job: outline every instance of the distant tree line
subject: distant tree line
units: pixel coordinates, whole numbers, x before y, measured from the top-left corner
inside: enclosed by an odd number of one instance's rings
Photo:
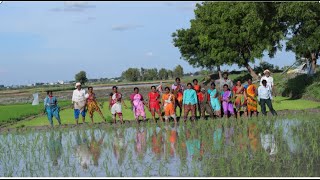
[[[151,69],[143,68],[130,68],[124,71],[121,76],[122,78],[132,82],[140,81],[157,80],[165,80],[172,79],[176,77],[182,77],[184,74],[183,68],[180,64],[173,69],[173,70],[162,68],[158,70],[157,68],[149,68]]]

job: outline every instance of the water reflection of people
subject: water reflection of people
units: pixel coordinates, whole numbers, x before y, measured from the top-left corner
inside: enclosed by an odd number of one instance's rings
[[[146,131],[142,128],[138,127],[137,129],[135,143],[135,151],[139,157],[144,157],[145,154],[147,149],[146,146],[146,141],[147,131]]]
[[[61,157],[62,151],[62,133],[60,130],[57,138],[55,138],[54,130],[50,132],[49,141],[49,148],[48,146],[50,159],[53,163],[53,166],[57,166],[58,165],[58,161]]]
[[[173,157],[175,156],[177,145],[177,140],[178,136],[177,129],[176,125],[172,128],[171,128],[169,137],[170,147],[170,156]]]
[[[201,144],[200,140],[198,136],[198,132],[199,131],[195,130],[195,134],[191,135],[191,131],[188,129],[186,129],[186,144],[188,156],[189,154],[192,158],[201,154],[200,153]],[[200,158],[201,160],[201,157]]]
[[[89,145],[88,138],[86,133],[83,129],[82,136],[82,138],[81,139],[79,128],[76,133],[76,140],[77,144],[76,149],[76,156],[79,158],[81,167],[86,170],[88,167],[91,161]]]
[[[154,128],[153,131],[153,133],[151,137],[152,145],[152,151],[158,158],[159,159],[160,159],[162,154],[164,150],[164,146],[162,145],[164,144],[161,129],[158,133],[156,128]]]
[[[277,153],[277,148],[275,138],[276,137],[272,134],[266,134],[260,133],[261,143],[262,147],[270,156],[270,160],[273,161],[275,160],[275,156]]]
[[[257,127],[255,123],[252,123],[248,125],[248,134],[249,142],[250,150],[255,153],[256,151],[257,153],[258,146],[260,142],[259,141],[259,132]]]
[[[95,134],[94,136],[94,132],[95,131],[91,130],[91,140],[89,148],[90,148],[90,152],[92,155],[93,162],[94,166],[98,166],[98,161],[100,157],[101,153],[101,146],[103,142],[105,136],[105,132],[104,131],[100,139],[98,140],[100,141],[96,141]]]
[[[219,123],[213,133],[213,142],[214,150],[220,150],[222,145],[222,125]]]
[[[118,162],[118,165],[121,166],[124,161],[128,144],[126,143],[123,130],[122,129],[118,129],[115,133],[114,140],[113,138],[113,143],[112,148],[113,146],[113,151],[114,155]]]

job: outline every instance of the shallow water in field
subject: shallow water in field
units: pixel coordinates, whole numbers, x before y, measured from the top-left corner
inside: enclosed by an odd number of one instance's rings
[[[306,118],[307,120],[288,119],[282,120],[264,120],[243,122],[239,124],[234,121],[229,122],[223,121],[201,121],[178,126],[161,124],[155,125],[146,124],[127,128],[123,127],[79,128],[65,130],[54,130],[8,134],[0,134],[0,176],[44,177],[48,176],[53,177],[59,176],[70,177],[107,177],[114,176],[118,177],[165,176],[204,176],[208,177],[219,176],[226,176],[230,177],[241,176],[259,177],[264,176],[308,176],[312,177],[320,175],[320,153],[319,149],[320,139],[319,132],[320,124],[318,119]]]

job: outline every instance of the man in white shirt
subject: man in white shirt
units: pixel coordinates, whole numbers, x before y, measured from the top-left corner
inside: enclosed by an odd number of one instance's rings
[[[269,109],[273,115],[277,115],[276,111],[273,109],[272,102],[272,91],[271,87],[267,85],[267,81],[266,80],[262,80],[262,86],[259,86],[258,91],[258,100],[261,107],[262,114],[265,115],[266,115],[266,107],[265,105],[266,103]]]
[[[85,90],[81,88],[81,83],[77,82],[75,87],[78,88],[73,91],[72,102],[74,106],[74,114],[77,126],[78,124],[79,115],[81,114],[82,116],[83,123],[85,123],[85,115],[86,115],[85,111],[86,101],[85,94],[86,94]]]
[[[265,80],[267,81],[267,85],[271,87],[273,93],[274,91],[274,84],[273,77],[270,76],[270,72],[267,68],[264,72],[264,76],[261,78],[260,82],[260,86],[262,86],[262,81]]]

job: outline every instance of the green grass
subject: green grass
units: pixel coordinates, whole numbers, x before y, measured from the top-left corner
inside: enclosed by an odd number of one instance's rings
[[[49,122],[46,116],[42,116],[31,120],[28,120],[19,122],[11,127],[32,126],[44,126],[49,125]],[[69,108],[68,109],[62,110],[60,113],[62,124],[75,124],[74,114],[73,109]],[[134,120],[134,116],[132,111],[131,109],[131,105],[129,101],[125,101],[125,103],[128,107],[128,109],[122,107],[123,114],[124,120]],[[103,109],[102,110],[103,114],[107,119],[107,121],[112,121],[112,118],[111,113],[108,106],[109,102],[105,102],[103,105]],[[95,112],[94,117],[94,121],[97,122],[103,122],[102,118],[100,117],[99,113]],[[147,109],[145,106],[147,117],[147,118],[151,118],[151,114]],[[87,112],[86,118],[86,122],[91,122],[91,120]],[[54,117],[54,125],[58,124],[57,120]],[[80,124],[82,121],[81,117],[80,116],[79,120]],[[119,120],[118,116],[117,115],[117,120]]]
[[[1,105],[0,108],[0,126],[9,123],[13,123],[21,120],[31,116],[37,115],[43,113],[44,108],[42,103],[40,103],[40,104],[36,106],[32,106],[31,104],[26,104],[6,105]],[[62,101],[60,102],[59,103],[60,107],[64,107],[68,105],[70,105],[70,101]]]
[[[289,98],[283,97],[279,97],[279,96],[275,98],[273,102],[273,106],[276,111],[283,110],[301,110],[313,108],[320,108],[320,106],[319,102],[312,101],[308,100],[301,99],[293,100]]]

